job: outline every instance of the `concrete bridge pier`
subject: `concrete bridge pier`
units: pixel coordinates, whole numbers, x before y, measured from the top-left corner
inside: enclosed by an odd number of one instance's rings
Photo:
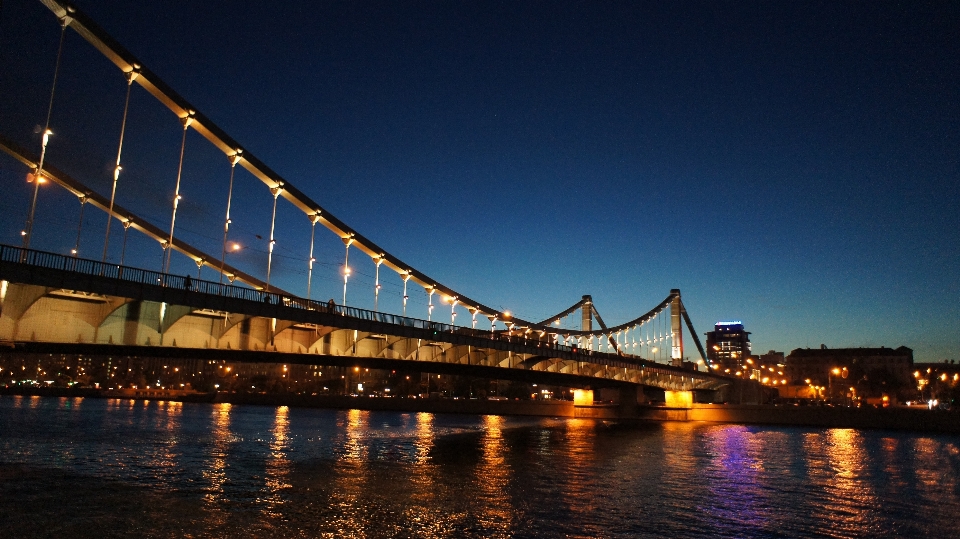
[[[668,408],[691,408],[694,401],[694,395],[693,391],[684,391],[664,390],[665,398],[665,403]]]
[[[619,416],[624,418],[637,416],[640,405],[644,405],[649,403],[649,399],[645,393],[643,386],[623,386],[612,388],[602,388],[599,393],[600,400],[604,402],[611,402],[617,405],[619,410]]]
[[[619,388],[619,398],[620,416],[625,418],[630,417],[637,417],[640,404],[646,404],[647,400],[643,390],[642,386],[636,386],[634,387],[623,387]]]

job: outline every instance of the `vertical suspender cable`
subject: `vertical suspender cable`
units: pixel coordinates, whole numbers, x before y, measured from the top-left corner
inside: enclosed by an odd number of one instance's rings
[[[375,288],[375,294],[374,311],[379,313],[378,306],[379,292],[381,287],[379,283],[379,275],[380,267],[384,260],[384,256],[381,254],[376,260],[376,265]]]
[[[658,326],[656,334],[657,352],[655,360],[659,363],[662,358],[662,341],[663,321],[660,315],[659,311],[657,315]]]
[[[652,325],[651,329],[652,333],[652,338],[650,344],[650,348],[648,352],[651,354],[651,360],[655,362],[657,361],[657,354],[658,350],[657,345],[657,331],[659,320],[658,315],[655,315],[652,321]]]
[[[647,332],[646,344],[647,348],[646,352],[648,359],[652,361],[655,359],[652,354],[652,350],[653,340],[651,337],[651,330],[653,333],[654,338],[655,336],[655,328],[656,320],[655,315],[647,322]]]
[[[74,247],[71,252],[74,257],[78,257],[79,244],[81,235],[83,220],[85,205],[87,202],[87,195],[80,195],[79,200],[81,207],[79,218],[76,241]]]
[[[123,222],[124,229],[122,251],[121,249],[120,265],[123,266],[125,258],[125,252],[126,248],[128,231],[131,225],[132,225],[132,221],[128,218],[127,220]]]
[[[195,113],[191,110],[187,116],[180,119],[183,126],[183,131],[174,198],[170,232],[168,242],[164,245],[165,259],[162,272],[166,274],[169,270],[170,260],[172,251],[176,217],[178,205],[181,198],[179,193],[182,175],[182,169],[184,156],[187,131]]]
[[[349,249],[354,240],[352,235],[341,239],[345,245],[345,261],[343,269],[343,277],[344,281],[342,306],[346,307],[346,302],[347,284],[351,271],[348,263],[349,261]]]
[[[646,353],[649,354],[650,346],[650,324],[653,320],[647,320],[646,323],[646,338],[642,345],[641,344],[641,348],[643,348],[643,344],[645,344],[647,349]]]
[[[314,251],[314,242],[316,225],[320,218],[320,213],[318,210],[311,218],[311,233],[308,270],[307,293],[307,297],[308,301],[311,300],[311,291],[313,267],[315,262]]]
[[[272,263],[272,259],[275,243],[275,224],[277,201],[279,196],[283,189],[281,184],[278,185],[270,190],[270,191],[273,196],[273,204],[270,231],[270,236],[268,248],[268,261],[266,277],[266,291],[270,292],[270,282]]]
[[[222,285],[224,271],[226,248],[228,237],[228,232],[231,221],[230,215],[232,199],[232,193],[234,181],[235,168],[241,157],[242,149],[238,149],[231,157],[231,169],[229,183],[224,226],[224,233],[222,247],[222,251],[220,267],[220,279],[219,281]]]
[[[50,123],[55,92],[62,55],[65,38],[65,32],[67,27],[72,19],[66,15],[61,21],[61,32],[53,79],[50,94],[47,113],[42,138],[41,152],[34,180],[34,191],[28,218],[25,229],[23,233],[24,239],[23,246],[24,250],[29,249],[30,245],[37,201],[47,146],[49,141],[49,137],[53,134],[50,128]]]
[[[113,177],[111,194],[107,216],[107,222],[102,259],[101,262],[105,263],[107,259],[110,230],[112,224],[116,190],[121,169],[121,157],[125,133],[125,127],[127,122],[132,84],[138,75],[137,66],[134,66],[134,69],[129,72],[125,73],[127,81],[127,87],[122,119],[120,136],[115,167]]]
[[[661,323],[659,313],[657,313],[653,330],[654,332],[654,337],[653,341],[655,346],[653,351],[654,355],[653,359],[655,362],[659,362],[660,356],[660,339],[659,335]]]

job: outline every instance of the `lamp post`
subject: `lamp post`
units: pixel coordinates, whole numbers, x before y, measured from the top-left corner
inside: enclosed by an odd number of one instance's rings
[[[834,367],[828,374],[828,398],[832,401],[832,376],[840,376],[845,379],[848,371],[847,367],[840,368]]]
[[[223,283],[225,260],[227,254],[237,254],[243,248],[237,242],[230,242],[229,245],[225,244],[222,254],[222,257],[220,263],[220,282]],[[232,275],[227,276],[229,283],[232,284],[236,276],[231,274]]]

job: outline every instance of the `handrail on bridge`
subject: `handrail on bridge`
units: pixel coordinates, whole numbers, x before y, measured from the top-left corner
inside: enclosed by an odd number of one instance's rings
[[[288,295],[181,276],[41,251],[24,249],[20,247],[0,244],[0,262],[15,263],[56,270],[69,271],[91,276],[110,278],[139,284],[158,286],[228,298],[279,305],[286,307],[333,314],[399,326],[497,341],[531,345],[590,358],[595,363],[598,359],[607,366],[622,367],[664,368],[671,371],[678,368],[645,360],[628,355],[618,355],[563,345],[550,340],[530,339],[526,336],[496,331],[481,330],[336,304],[332,300],[328,302],[316,301]],[[713,373],[697,373],[702,376]]]

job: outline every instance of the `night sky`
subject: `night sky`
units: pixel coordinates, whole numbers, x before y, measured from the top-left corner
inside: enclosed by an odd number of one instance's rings
[[[356,230],[439,282],[486,304],[538,321],[590,294],[610,326],[637,317],[678,287],[700,336],[720,320],[742,319],[758,353],[808,347],[909,346],[919,362],[960,357],[960,2],[418,2],[108,1],[78,0],[76,4],[168,84],[261,160]],[[69,29],[51,122],[49,161],[108,197],[126,84],[120,71]],[[35,0],[4,0],[0,9],[0,133],[38,153],[60,32],[53,14]],[[134,84],[117,201],[168,230],[182,129],[176,117]],[[177,236],[219,255],[229,170],[228,160],[195,132],[188,134]],[[231,262],[253,274],[265,275],[271,197],[266,186],[238,168],[232,238],[244,246]],[[280,200],[274,284],[304,296],[310,227],[304,214]],[[76,198],[48,185],[41,192],[33,247],[68,254],[75,242],[79,208]],[[17,245],[30,203],[25,167],[0,155],[0,242]],[[313,298],[342,298],[343,244],[331,232],[318,228]],[[372,308],[374,263],[354,250],[348,304]],[[103,246],[104,214],[87,207],[79,255],[99,260]],[[126,264],[161,269],[158,243],[130,235]],[[402,281],[385,270],[380,310],[400,312]],[[426,294],[411,287],[409,315],[426,318]],[[174,272],[197,274],[192,261],[174,254]],[[119,260],[121,228],[111,231],[111,260]]]

